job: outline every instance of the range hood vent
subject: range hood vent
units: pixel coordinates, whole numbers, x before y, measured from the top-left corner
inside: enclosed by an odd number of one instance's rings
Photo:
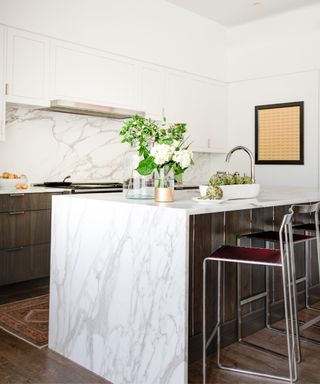
[[[144,112],[140,111],[126,109],[107,106],[77,102],[64,100],[52,100],[50,103],[50,107],[44,108],[42,110],[52,111],[59,112],[84,115],[102,117],[107,117],[117,119],[126,119],[131,117],[134,115],[139,115],[143,116],[146,114]]]

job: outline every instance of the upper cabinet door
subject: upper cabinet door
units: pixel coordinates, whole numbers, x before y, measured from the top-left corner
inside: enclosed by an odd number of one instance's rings
[[[209,79],[180,72],[172,71],[168,71],[167,76],[167,86],[165,106],[165,113],[169,122],[183,122],[187,123],[188,133],[190,136],[191,147],[194,151],[203,152],[225,152],[226,142],[226,115],[227,97],[225,85],[213,81]]]
[[[138,95],[139,73],[138,67],[135,61],[118,56],[72,44],[55,41],[52,46],[52,89],[51,94],[53,98],[67,99],[119,106],[133,108],[139,107]]]
[[[3,141],[5,138],[5,37],[6,29],[2,26],[0,24],[0,141]]]
[[[7,88],[7,101],[10,102],[34,105],[48,105],[48,84],[49,62],[49,39],[39,35],[11,28],[8,28],[7,43],[7,74],[6,78]]]
[[[149,65],[141,65],[141,107],[143,111],[145,111],[147,117],[156,120],[160,121],[163,119],[164,109],[165,83],[165,70],[159,66]]]

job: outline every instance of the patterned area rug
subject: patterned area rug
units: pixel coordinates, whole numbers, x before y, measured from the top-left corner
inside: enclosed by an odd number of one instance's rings
[[[38,297],[14,302],[0,306],[0,328],[9,333],[19,338],[40,349],[48,345],[48,328],[49,306],[49,295],[44,295]]]

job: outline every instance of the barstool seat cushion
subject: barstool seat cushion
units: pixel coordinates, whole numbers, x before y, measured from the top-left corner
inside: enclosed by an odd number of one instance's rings
[[[276,265],[281,266],[281,255],[280,250],[274,249],[272,250],[264,248],[252,248],[226,245],[221,247],[214,252],[208,259],[222,260],[220,261],[251,264],[272,265]]]
[[[280,241],[279,236],[279,232],[273,231],[265,231],[261,232],[245,234],[238,237],[244,238],[242,237],[257,239],[264,240],[262,241],[278,242]],[[302,242],[307,240],[311,240],[315,238],[314,236],[310,236],[297,234],[293,234],[293,242],[295,243]]]
[[[293,226],[294,229],[299,229],[307,231],[316,231],[316,227],[315,224],[311,223],[313,224],[298,224]]]

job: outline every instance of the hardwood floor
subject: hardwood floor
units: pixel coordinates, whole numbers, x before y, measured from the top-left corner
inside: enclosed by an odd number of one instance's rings
[[[40,278],[42,279],[33,280],[4,286],[0,286],[0,305],[15,301],[21,300],[46,294],[49,292],[49,278]]]
[[[0,330],[0,384],[88,384],[110,384],[109,382],[55,353],[46,348],[40,350]],[[223,350],[224,363],[244,368],[262,370],[267,366],[268,370],[278,374],[287,374],[286,360],[264,353],[253,348],[239,343],[234,343]],[[320,384],[320,345],[302,342],[302,350],[303,360],[298,369],[300,378],[297,384]],[[48,279],[40,279],[35,281],[0,287],[0,304],[46,294],[49,289]],[[246,384],[262,384],[281,383],[280,381],[270,380],[231,373],[220,370],[216,368],[214,356],[212,354],[208,360],[208,368],[207,373],[208,377],[207,384],[229,384],[233,383]],[[286,343],[285,336],[276,332],[264,329],[250,336],[246,340],[256,344],[265,346],[278,352],[286,353]],[[202,384],[202,361],[200,360],[189,365],[189,384]],[[305,331],[303,335],[316,338],[320,341],[320,329],[316,327]],[[308,320],[317,314],[313,312],[304,310],[299,313],[299,320]]]
[[[65,358],[46,348],[40,350],[3,331],[0,330],[0,383],[3,384],[45,384],[81,384],[109,384],[111,383],[94,374]],[[49,289],[49,283],[48,279],[40,279],[38,280],[0,287],[0,304],[4,304],[10,302],[42,295],[48,293]]]
[[[55,353],[51,351],[47,348],[40,350],[31,346],[15,337],[8,334],[0,330],[0,384],[46,383],[56,384],[77,383],[93,384],[94,383],[110,383],[105,380],[91,373],[85,369]]]
[[[288,375],[287,360],[266,353],[249,346],[239,343],[235,343],[223,349],[223,363],[227,365],[261,371],[266,370],[270,373],[278,375]],[[302,354],[302,361],[298,366],[298,372],[299,380],[295,383],[300,384],[320,384],[320,345],[310,344],[312,343],[301,342]],[[241,375],[224,371],[217,368],[214,354],[209,356],[207,367],[207,384],[229,384],[233,383],[246,384],[266,384],[283,383],[283,381],[271,380],[245,375]],[[254,344],[263,346],[277,352],[286,354],[286,339],[285,335],[271,330],[264,329],[244,339]],[[202,384],[202,361],[198,361],[189,365],[189,384]],[[303,332],[303,336],[312,337],[320,342],[320,328],[314,327]],[[316,313],[308,310],[302,310],[299,314],[299,320],[309,320],[317,315]],[[281,328],[281,323],[276,324]]]

